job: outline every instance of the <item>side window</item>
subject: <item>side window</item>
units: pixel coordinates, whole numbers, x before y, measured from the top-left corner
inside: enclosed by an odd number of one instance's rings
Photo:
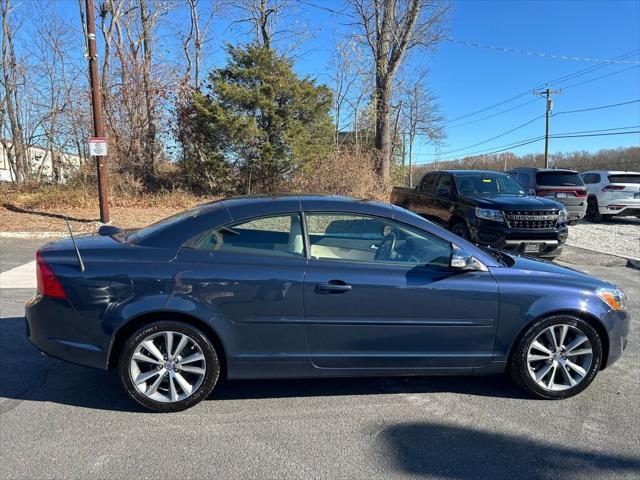
[[[585,184],[595,184],[600,183],[602,177],[598,174],[592,173],[588,173],[590,174],[586,174],[583,176],[583,180]]]
[[[524,172],[517,172],[516,177],[517,181],[524,187],[527,188],[531,188],[531,186],[530,177],[528,173]]]
[[[433,193],[436,179],[437,175],[435,174],[426,174],[423,179],[420,185],[420,192],[422,193],[426,193],[430,194]]]
[[[436,194],[438,195],[443,194],[445,190],[449,192],[451,191],[451,179],[450,175],[446,174],[441,174],[438,180],[436,187]]]
[[[309,236],[311,258],[348,261],[405,263],[413,265],[426,265],[434,267],[445,267],[449,265],[452,248],[450,243],[440,238],[410,226],[382,218],[356,214],[332,213],[314,213],[305,215]]]
[[[258,218],[220,227],[203,236],[194,247],[198,250],[234,253],[285,256],[304,256],[304,243],[301,223],[299,214],[287,215]]]

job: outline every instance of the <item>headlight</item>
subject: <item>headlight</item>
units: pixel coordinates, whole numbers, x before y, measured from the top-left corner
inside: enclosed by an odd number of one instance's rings
[[[626,301],[625,295],[623,291],[617,288],[601,288],[596,291],[598,295],[612,310],[626,310],[625,299]]]
[[[558,222],[560,224],[566,224],[567,222],[567,213],[566,209],[562,209],[559,213]]]
[[[504,222],[504,217],[501,211],[492,209],[476,208],[475,211],[477,217],[483,219],[490,220],[498,222]]]

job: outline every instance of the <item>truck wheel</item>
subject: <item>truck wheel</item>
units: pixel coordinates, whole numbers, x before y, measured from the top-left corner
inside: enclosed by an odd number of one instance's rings
[[[590,222],[594,223],[598,223],[602,220],[602,216],[599,211],[597,200],[594,198],[589,198],[587,208],[586,217]]]
[[[466,240],[470,240],[470,235],[469,230],[467,226],[464,222],[460,221],[458,221],[452,226],[451,231],[453,233]]]

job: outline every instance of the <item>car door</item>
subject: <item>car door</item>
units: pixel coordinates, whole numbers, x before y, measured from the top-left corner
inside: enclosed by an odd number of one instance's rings
[[[209,319],[211,324],[226,341],[225,350],[229,359],[229,368],[237,369],[240,364],[261,363],[265,368],[275,363],[309,362],[303,307],[303,278],[307,260],[305,254],[300,213],[284,213],[260,218],[251,218],[224,225],[205,233],[188,247],[181,249],[176,262],[175,287],[165,308],[185,311],[190,308],[198,311],[198,316]]]
[[[417,188],[416,193],[413,197],[413,201],[408,209],[423,216],[433,219],[437,219],[435,208],[434,193],[435,184],[438,174],[436,173],[426,173]]]
[[[451,217],[452,207],[454,200],[453,182],[451,174],[446,173],[441,173],[437,180],[434,193],[434,214],[438,219],[441,224],[448,225]]]
[[[499,302],[497,285],[488,271],[453,272],[448,267],[452,246],[447,241],[409,225],[383,218],[354,213],[312,212],[305,214],[309,247],[309,260],[304,281],[305,316],[309,348],[314,365],[321,368],[365,369],[466,368],[486,365],[492,357]]]

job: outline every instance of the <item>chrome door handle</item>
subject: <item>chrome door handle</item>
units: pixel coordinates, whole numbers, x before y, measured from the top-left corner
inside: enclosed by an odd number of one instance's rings
[[[352,286],[345,283],[341,281],[331,281],[329,282],[325,282],[316,284],[316,290],[321,292],[336,293],[343,293],[351,290]]]

